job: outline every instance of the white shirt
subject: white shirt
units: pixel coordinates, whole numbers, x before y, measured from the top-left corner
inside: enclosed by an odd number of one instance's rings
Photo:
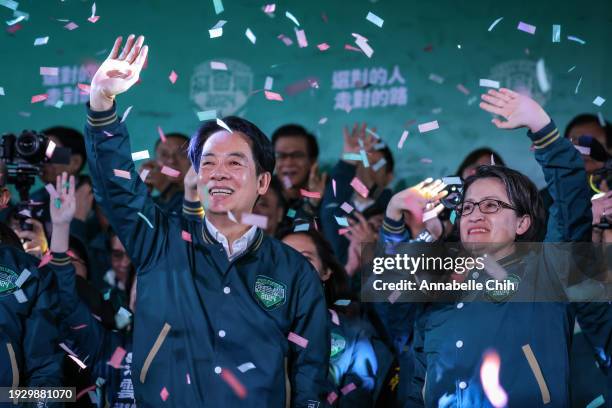
[[[227,254],[230,261],[245,252],[254,239],[257,230],[257,226],[252,226],[249,230],[238,239],[233,242],[231,252],[229,246],[227,238],[205,217],[206,226],[208,230],[214,238],[217,241],[222,244]]]

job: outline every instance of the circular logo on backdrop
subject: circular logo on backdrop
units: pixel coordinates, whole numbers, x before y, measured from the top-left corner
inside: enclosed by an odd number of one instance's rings
[[[205,61],[195,67],[190,83],[190,98],[202,111],[216,109],[220,117],[235,114],[247,101],[252,91],[253,79],[253,73],[250,67],[239,61],[228,59],[215,61],[224,63],[228,70],[212,69],[211,65],[212,60]]]
[[[544,59],[537,62],[528,60],[511,60],[496,65],[491,68],[489,79],[499,81],[501,86],[508,88],[532,98],[543,107],[550,98],[551,82],[551,77],[550,72],[546,69]]]

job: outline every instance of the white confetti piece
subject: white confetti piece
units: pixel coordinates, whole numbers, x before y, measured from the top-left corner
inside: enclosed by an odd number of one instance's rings
[[[404,130],[397,145],[398,149],[402,149],[403,145],[409,134],[408,130]]]
[[[267,90],[271,90],[273,86],[273,78],[269,76],[267,76],[265,80],[264,89]]]
[[[0,96],[5,96],[5,92],[3,87],[0,87]]]
[[[418,125],[419,133],[423,133],[438,129],[439,127],[437,120],[435,121],[429,122],[421,124]]]
[[[582,45],[586,44],[586,41],[583,40],[577,37],[573,36],[567,36],[567,38],[568,40],[576,42]]]
[[[221,119],[217,118],[216,121],[217,125],[223,128],[228,131],[228,132],[233,133],[233,132],[229,126],[223,121]]]
[[[55,104],[54,107],[58,109],[59,109],[63,106],[64,102],[62,100],[58,100]]]
[[[544,93],[548,93],[550,91],[551,87],[546,71],[544,59],[540,58],[536,65],[536,76],[540,90]]]
[[[605,104],[606,99],[602,98],[601,96],[597,96],[593,101],[593,105],[594,104],[599,107],[603,105],[604,102]]]
[[[552,41],[553,43],[557,43],[561,42],[561,25],[553,25],[552,28]]]
[[[357,46],[361,49],[368,58],[371,58],[374,52],[373,50],[367,42],[367,40],[362,37],[358,37],[356,41],[355,42]]]
[[[586,146],[574,145],[575,148],[583,155],[590,155],[591,151],[591,148]]]
[[[245,32],[246,37],[247,37],[252,44],[255,44],[256,42],[256,37],[252,31],[251,32],[250,28],[247,28]]]
[[[401,295],[401,291],[397,290],[396,290],[390,294],[387,299],[388,299],[389,303],[394,304]]]
[[[567,71],[568,73],[573,71],[576,67],[577,66],[573,66]]]
[[[86,369],[87,367],[79,358],[73,355],[68,355],[68,357],[72,359],[81,369]]]
[[[58,76],[59,72],[59,68],[57,67],[40,67],[40,75],[49,76]]]
[[[136,161],[150,158],[149,151],[147,150],[141,150],[143,151],[134,152],[131,154],[133,162],[134,161]]]
[[[238,222],[236,218],[233,213],[229,210],[228,209],[227,215],[230,220],[235,223],[239,223]]]
[[[120,122],[121,123],[123,123],[127,118],[133,107],[134,106],[129,106],[125,111]]]
[[[339,207],[348,214],[349,214],[354,210],[353,206],[352,206],[347,202],[345,202]]]
[[[217,111],[215,110],[206,110],[208,111],[203,111],[197,112],[197,114],[199,121],[203,121],[215,119],[217,115]]]
[[[167,166],[163,166],[161,170],[160,171],[161,173],[166,175],[170,177],[175,177],[173,178],[179,177],[181,173],[177,170]]]
[[[503,20],[503,17],[500,17],[494,21],[489,27],[488,30],[489,32],[493,30],[496,25]]]
[[[221,37],[223,34],[223,26],[228,22],[224,20],[220,20],[210,29],[209,30],[209,35],[211,39]]]
[[[240,372],[244,373],[252,369],[256,368],[254,364],[251,362],[246,362],[237,367]]]
[[[327,123],[328,119],[327,117],[322,117],[318,122],[319,125],[323,125],[323,124]]]
[[[530,34],[535,34],[536,28],[535,26],[520,21],[517,27],[518,30],[529,33]]]
[[[297,19],[293,14],[288,11],[286,11],[285,14],[285,16],[291,20],[296,26],[300,26],[300,24]]]
[[[139,176],[142,181],[145,182],[146,179],[150,172],[150,170],[148,169],[143,169],[140,174]]]
[[[378,16],[371,12],[368,12],[368,15],[366,16],[366,20],[381,28],[382,28],[383,24],[384,24],[384,20]]]
[[[479,85],[482,87],[496,88],[497,90],[500,86],[500,85],[498,81],[496,81],[488,79],[480,79],[479,81]]]
[[[605,120],[601,112],[598,112],[597,114],[600,126],[603,128],[605,128],[607,125]]]
[[[436,74],[432,73],[429,76],[429,80],[430,80],[439,84],[441,84],[444,82],[444,78]]]
[[[23,284],[28,278],[30,275],[31,277],[31,273],[26,267],[21,273],[18,278],[14,283],[15,285],[16,286],[20,288]]]
[[[582,77],[580,77],[578,82],[575,88],[575,94],[577,94],[582,81]]]
[[[275,12],[276,6],[276,4],[266,4],[263,9],[264,13],[270,14]]]
[[[300,48],[304,48],[308,46],[308,44],[304,30],[299,30],[295,29],[296,37]]]
[[[21,15],[11,20],[6,21],[6,23],[8,26],[12,26],[22,21],[26,18],[24,15]]]
[[[268,221],[268,217],[262,215],[250,213],[243,213],[241,219],[241,224],[248,225],[253,225],[265,230],[267,227]]]
[[[211,61],[210,66],[212,70],[220,70],[227,71],[227,66],[225,63],[216,61]]]
[[[16,299],[19,303],[24,303],[28,301],[27,297],[23,291],[23,290],[20,289],[14,292],[13,293]]]
[[[213,3],[215,12],[217,15],[223,12],[224,10],[223,3],[222,5],[222,0],[213,0]]]
[[[143,219],[148,225],[152,230],[154,228],[152,224],[145,215],[140,212],[137,212],[137,215]]]
[[[48,36],[44,37],[36,38],[34,42],[34,46],[38,46],[47,44],[49,39],[49,37]]]
[[[376,172],[378,171],[386,165],[387,163],[385,159],[386,158],[382,158],[374,164],[372,165],[372,169]]]
[[[18,7],[19,3],[15,1],[11,0],[0,0],[0,6],[3,6],[8,8],[14,11],[16,11]]]

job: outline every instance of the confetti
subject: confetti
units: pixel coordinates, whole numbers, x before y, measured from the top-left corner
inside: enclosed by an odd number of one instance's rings
[[[222,0],[213,0],[213,3],[215,12],[217,15],[223,12],[224,10],[223,3],[222,5]]]
[[[606,128],[607,124],[601,112],[598,112],[597,114],[600,126],[603,128]]]
[[[461,178],[456,176],[452,176],[454,177],[443,177],[442,179],[442,183],[446,185],[453,185],[462,184]]]
[[[434,130],[438,129],[439,127],[437,120],[435,121],[429,122],[421,124],[418,125],[418,129],[420,133],[425,133]]]
[[[331,47],[326,43],[320,43],[322,44],[318,44],[317,47],[320,51],[325,51],[329,49]]]
[[[345,386],[340,390],[343,395],[347,395],[349,393],[353,391],[357,388],[355,384],[351,382]]]
[[[326,117],[322,117],[318,122],[319,125],[321,125],[325,124],[328,120],[328,118]]]
[[[228,22],[224,20],[220,20],[212,27],[214,28],[209,29],[209,35],[211,39],[221,37],[223,34],[223,26]]]
[[[559,25],[553,25],[552,28],[552,42],[555,43],[559,43],[561,40],[561,26]]]
[[[118,169],[113,169],[114,175],[121,178],[128,179],[128,180],[131,179],[131,176],[129,171],[122,170]]]
[[[295,29],[296,37],[300,48],[304,48],[308,46],[308,44],[304,30],[299,30]]]
[[[264,92],[266,99],[270,100],[279,101],[283,101],[283,99],[281,95],[277,93],[270,91],[264,91]]]
[[[296,232],[301,232],[308,231],[310,227],[310,224],[308,223],[304,223],[296,225],[293,231]]]
[[[136,161],[145,159],[149,159],[150,157],[148,150],[142,150],[144,151],[133,152],[131,155],[133,161]]]
[[[60,348],[61,348],[69,355],[76,356],[76,352],[75,354],[66,344],[62,342],[63,343],[59,343]]]
[[[364,149],[361,149],[360,152],[361,160],[363,164],[364,167],[367,168],[369,167],[369,162],[368,157]]]
[[[122,116],[122,118],[120,122],[121,123],[125,122],[125,121],[127,118],[133,107],[134,106],[129,106],[124,112]]]
[[[60,100],[59,100],[55,103],[54,107],[59,109],[63,106],[64,102]]]
[[[292,183],[290,179],[286,174],[282,179],[283,185],[286,189],[290,189],[292,187]]]
[[[118,346],[113,353],[110,359],[107,363],[107,364],[116,369],[118,369],[121,367],[121,363],[127,352],[124,348]]]
[[[161,170],[161,173],[166,175],[170,177],[179,177],[181,173],[179,171],[167,166],[163,166]]]
[[[607,100],[599,96],[598,96],[593,100],[593,104],[594,104],[599,107],[603,105],[603,104]]]
[[[499,382],[499,374],[501,362],[500,357],[496,351],[487,351],[484,356],[480,371],[480,378],[484,392],[493,407],[498,408],[505,407],[508,401],[508,395]]]
[[[296,26],[300,26],[300,24],[294,15],[288,11],[286,11],[285,14],[285,16],[291,20]]]
[[[586,44],[586,41],[583,40],[577,37],[573,36],[567,36],[567,38],[568,40],[576,42],[582,45]]]
[[[190,233],[186,231],[182,230],[181,232],[181,236],[183,240],[188,242],[192,242],[192,238]]]
[[[276,6],[275,4],[268,4],[264,6],[263,11],[268,14],[273,13],[275,12]]]
[[[53,185],[54,184],[49,183],[45,185],[45,188],[49,194],[51,198],[54,198],[58,197],[58,194]]]
[[[500,17],[497,19],[489,26],[488,31],[491,32],[496,25],[503,20],[503,17]]]
[[[428,158],[422,158],[421,157],[420,162],[426,164],[431,164],[433,162],[432,159]]]
[[[576,67],[577,66],[573,66],[567,71],[568,73],[573,71]]]
[[[186,381],[189,386],[191,383],[191,381],[189,373],[187,373],[186,376]]]
[[[45,156],[50,159],[52,157],[56,147],[57,146],[56,143],[51,140],[50,139],[47,147],[45,151]]]
[[[587,408],[597,408],[601,406],[605,403],[605,399],[604,399],[603,395],[599,395],[599,396],[590,402],[586,407]]]
[[[534,33],[535,35],[536,27],[534,26],[523,22],[519,22],[517,29],[521,31],[526,32],[533,35]]]
[[[77,357],[72,355],[68,355],[68,357],[72,359],[81,369],[85,369],[88,367]]]
[[[90,92],[90,85],[78,83],[77,86],[81,92],[79,93],[84,94],[89,94]]]
[[[251,362],[246,362],[237,367],[240,372],[244,373],[252,369],[256,368],[254,364]]]
[[[351,180],[350,186],[356,191],[364,198],[367,198],[369,193],[368,189],[365,185],[359,178],[355,177]]]
[[[152,230],[154,228],[152,224],[147,218],[145,215],[140,212],[137,212],[137,215],[143,219],[148,225]]]
[[[348,306],[351,302],[351,300],[347,299],[339,299],[333,304],[335,305],[344,307]]]
[[[288,37],[283,34],[280,34],[277,38],[281,40],[287,46],[291,46],[293,43],[293,41]]]
[[[40,67],[40,75],[49,76],[58,76],[59,72],[59,68],[57,67]]]
[[[6,21],[6,23],[8,26],[12,26],[22,21],[26,18],[24,15],[21,15],[12,20]]]
[[[48,96],[47,94],[40,94],[32,96],[31,101],[31,103],[37,103],[45,100],[49,97]]]
[[[387,163],[385,158],[382,158],[374,164],[372,165],[372,169],[376,172],[378,171],[386,165]]]
[[[238,222],[236,218],[233,213],[229,210],[228,209],[227,215],[230,220],[235,223],[239,223]]]
[[[216,61],[211,61],[210,64],[211,69],[214,70],[220,70],[227,71],[227,66],[225,63]]]
[[[292,218],[294,218],[296,214],[296,210],[294,209],[289,209],[287,212],[287,217]]]
[[[208,111],[203,111],[197,112],[197,114],[199,121],[203,121],[215,119],[217,116],[217,111],[215,110],[206,110]]]
[[[444,205],[443,204],[439,204],[434,208],[424,213],[423,214],[422,221],[425,222],[435,218],[437,218],[438,214],[444,209]]]
[[[245,32],[246,37],[249,39],[252,44],[255,44],[256,42],[256,37],[252,31],[251,32],[250,28],[247,28]]]
[[[370,45],[368,43],[366,39],[360,36],[356,39],[355,43],[368,58],[371,58],[374,52]]]
[[[99,18],[99,16],[96,16],[96,6],[95,1],[92,6],[91,13],[91,15],[87,20],[93,23],[97,22]]]
[[[398,149],[402,149],[403,145],[409,134],[408,130],[404,130],[397,145]]]
[[[436,74],[432,73],[430,73],[429,77],[429,81],[430,80],[439,84],[443,84],[444,80],[444,78]]]
[[[47,44],[49,41],[49,37],[41,37],[34,40],[34,46],[43,45]]]
[[[339,326],[340,324],[338,315],[336,311],[332,309],[328,309],[331,315],[331,319],[333,323]]]
[[[458,90],[466,95],[469,95],[470,91],[463,85],[462,84],[458,84],[457,87]]]
[[[338,397],[336,393],[332,391],[332,392],[329,393],[326,399],[329,405],[333,405],[333,404],[337,399]]]
[[[586,146],[574,145],[575,148],[583,155],[590,155],[591,151],[591,148]]]
[[[321,197],[321,193],[317,192],[312,192],[304,189],[300,189],[300,195],[304,197],[318,199],[322,198]]]
[[[0,87],[0,96],[5,96],[5,92],[3,87]]]
[[[368,12],[367,17],[366,15],[366,20],[381,28],[382,28],[383,24],[384,24],[384,20],[378,16],[371,12]]]
[[[268,217],[262,215],[250,213],[243,213],[241,219],[241,224],[245,225],[249,225],[256,226],[264,230],[267,228],[268,221]]]
[[[265,80],[264,89],[267,90],[271,90],[273,86],[273,78],[269,76],[267,76]]]
[[[18,278],[14,283],[15,286],[20,287],[21,287],[31,274],[31,273],[26,267],[21,273]]]
[[[38,266],[38,268],[40,268],[47,264],[51,261],[53,257],[51,253],[49,252],[48,252],[44,254]]]
[[[536,76],[540,90],[544,93],[550,92],[551,87],[550,83],[546,74],[546,71],[544,59],[540,58],[536,65]]]
[[[336,180],[334,179],[332,179],[332,184],[333,194],[335,198],[336,196]]]
[[[390,294],[387,299],[388,299],[389,303],[394,304],[398,299],[401,295],[401,291],[397,290],[396,290]]]
[[[96,23],[99,20],[100,16],[90,16],[87,20],[92,23]]]
[[[354,161],[362,161],[362,155],[359,153],[343,153],[342,158],[343,160]]]
[[[174,70],[172,70],[168,78],[172,84],[176,84],[175,83],[178,78],[178,76]]]
[[[342,236],[343,235],[349,232],[350,230],[350,228],[340,228],[338,231],[338,235]]]
[[[166,143],[166,137],[164,132],[160,125],[159,127],[158,125],[157,130],[162,143]]]
[[[86,324],[82,324],[77,326],[71,327],[72,330],[80,330],[89,326]]]
[[[72,22],[67,23],[64,27],[70,31],[71,31],[79,27],[76,23]]]
[[[349,227],[349,225],[348,221],[346,217],[342,217],[334,216],[337,223],[339,225],[343,227]]]
[[[14,11],[16,11],[18,7],[19,3],[15,1],[11,0],[0,0],[0,6],[3,6],[8,8]]]
[[[575,94],[577,94],[582,81],[582,77],[581,76],[575,88]]]
[[[222,120],[218,118],[216,120],[217,125],[228,131],[229,133],[233,133],[233,132],[229,126]]]
[[[147,177],[150,172],[150,170],[148,169],[143,169],[141,173],[139,175],[140,178],[144,183]]]
[[[307,348],[308,344],[308,340],[302,337],[295,333],[291,332],[290,332],[288,336],[288,340],[297,345],[298,345],[303,348]]]
[[[247,396],[247,391],[246,389],[229,369],[223,368],[221,374],[222,378],[230,387],[239,398],[243,399]]]
[[[339,207],[348,214],[350,214],[354,209],[355,208],[348,203],[349,202],[345,202]]]
[[[488,79],[480,79],[479,81],[479,85],[482,87],[496,88],[497,90],[500,86],[500,85],[498,81],[496,81]]]
[[[160,395],[161,399],[165,402],[168,398],[169,397],[169,393],[166,388],[167,387],[163,387],[160,393]]]

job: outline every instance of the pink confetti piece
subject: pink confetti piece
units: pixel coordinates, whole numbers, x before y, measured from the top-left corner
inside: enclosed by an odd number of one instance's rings
[[[214,70],[220,70],[227,71],[228,69],[226,64],[222,62],[216,61],[211,61],[210,64],[211,69]]]
[[[520,21],[517,27],[518,30],[529,33],[530,34],[535,34],[536,28],[535,26]]]
[[[350,230],[350,228],[342,228],[338,230],[338,235],[342,236],[343,235],[349,232]]]
[[[236,377],[229,369],[223,368],[221,374],[222,378],[230,387],[239,398],[244,399],[247,394],[246,388],[242,384]]]
[[[49,252],[48,252],[44,254],[38,266],[38,268],[40,268],[47,264],[51,261],[53,257],[51,253]]]
[[[274,13],[276,8],[276,4],[266,4],[263,9],[264,13],[266,13],[271,14],[269,13]]]
[[[388,300],[391,304],[394,304],[401,295],[401,291],[397,290],[396,290],[389,295]]]
[[[190,233],[186,231],[182,230],[181,232],[181,236],[183,240],[188,242],[192,242],[192,238]]]
[[[332,309],[328,309],[331,315],[331,319],[333,323],[339,326],[340,324],[338,315],[336,311]]]
[[[337,400],[338,396],[336,393],[332,391],[332,392],[329,393],[326,399],[329,405],[333,405],[333,403]]]
[[[179,171],[167,166],[163,166],[161,170],[161,173],[167,175],[171,177],[179,177],[181,173]]]
[[[332,179],[332,184],[333,194],[335,198],[336,196],[336,180],[334,179]]]
[[[308,342],[308,340],[302,337],[295,333],[291,332],[290,332],[288,336],[288,340],[299,346],[303,348],[307,348]]]
[[[40,67],[40,75],[49,76],[58,76],[59,74],[59,68],[57,67]]]
[[[90,386],[81,390],[76,396],[76,400],[79,400],[82,396],[87,394],[91,391],[92,391],[96,390],[97,386],[98,385],[94,384]]]
[[[357,388],[355,384],[351,382],[345,386],[340,390],[343,395],[347,395],[349,393],[353,391]]]
[[[318,199],[322,198],[321,197],[321,193],[317,192],[312,192],[304,189],[300,189],[300,195],[304,197]]]
[[[90,92],[90,85],[79,83],[77,86],[81,92],[81,94],[89,94]]]
[[[70,22],[63,27],[67,29],[70,31],[71,31],[79,27],[76,23],[72,22]]]
[[[116,177],[118,177],[130,180],[131,178],[130,172],[128,171],[117,169],[113,169],[113,172]]]
[[[268,222],[268,217],[262,215],[250,213],[243,213],[241,219],[241,224],[245,225],[249,225],[256,226],[260,228],[266,230]]]
[[[72,355],[68,355],[68,357],[72,359],[81,369],[85,369],[88,367],[77,357]]]
[[[485,352],[482,364],[480,370],[480,378],[483,389],[484,392],[493,407],[497,408],[506,407],[508,400],[508,395],[502,386],[499,381],[499,376],[501,361],[499,354],[496,351],[490,350]]]
[[[222,27],[228,22],[224,20],[219,20],[213,28],[209,29],[209,35],[211,39],[221,37],[223,34],[223,29]]]
[[[348,214],[350,214],[354,209],[355,208],[348,203],[349,202],[345,202],[339,207]]]
[[[45,100],[48,98],[48,94],[44,93],[46,94],[40,94],[32,96],[31,101],[31,103],[37,103]]]
[[[296,37],[300,48],[304,48],[308,46],[308,44],[304,30],[299,30],[295,29]]]
[[[352,46],[348,44],[345,44],[344,49],[347,50],[357,52],[362,52],[362,50],[358,48]]]
[[[140,178],[144,183],[146,179],[150,172],[150,170],[145,168],[142,171],[139,175]]]
[[[318,44],[317,47],[320,51],[325,51],[329,49],[331,47],[326,43],[320,43],[322,44]]]
[[[283,34],[280,34],[277,38],[281,40],[286,46],[291,46],[293,43],[293,41],[288,37]]]
[[[99,20],[100,16],[90,16],[87,20],[92,23],[96,23]]]
[[[264,91],[264,92],[266,99],[271,100],[279,101],[283,101],[283,99],[281,95],[277,93],[270,91]]]
[[[410,133],[406,130],[404,130],[397,145],[398,149],[402,149],[403,145],[409,134]]]
[[[469,95],[470,93],[470,91],[462,84],[458,84],[457,87],[458,90],[466,95]]]
[[[369,194],[369,190],[368,189],[365,185],[359,178],[355,177],[351,181],[350,185],[354,190],[362,196],[362,197],[367,198]]]
[[[439,125],[436,119],[435,121],[427,122],[428,123],[419,124],[418,127],[420,133],[425,133],[439,128]]]
[[[161,399],[165,402],[168,399],[169,393],[166,388],[167,387],[163,387],[160,393],[160,395]]]
[[[157,130],[162,143],[166,143],[166,139],[167,140],[164,132],[160,125],[159,127],[158,125]]]
[[[83,324],[76,326],[70,328],[73,330],[80,330],[88,326],[87,324]]]
[[[186,381],[189,386],[191,383],[190,375],[188,372],[186,375]]]
[[[175,84],[176,80],[177,80],[178,76],[174,70],[172,70],[168,78],[172,84]]]
[[[120,346],[116,348],[107,364],[116,369],[118,369],[121,367],[121,363],[127,352],[127,351]]]

